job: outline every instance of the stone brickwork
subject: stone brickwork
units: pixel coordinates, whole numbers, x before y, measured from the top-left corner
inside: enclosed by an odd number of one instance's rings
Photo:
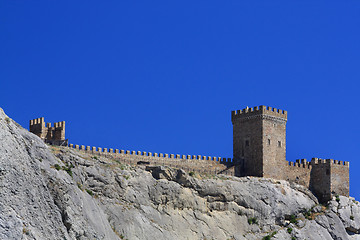
[[[347,196],[349,196],[349,162],[341,161],[330,159],[331,164],[330,165],[330,175],[331,193],[333,194],[337,194]]]
[[[282,179],[297,183],[306,186],[323,202],[328,200],[335,195],[340,195],[349,196],[349,163],[330,159],[323,159],[313,158],[311,162],[307,162],[306,159],[300,159],[295,162],[288,162],[286,159],[286,131],[287,113],[286,111],[264,106],[248,108],[240,110],[232,111],[233,136],[234,162],[238,164],[237,176],[248,176],[269,177],[277,179]]]
[[[233,128],[233,158],[212,157],[197,155],[185,155],[156,153],[137,151],[128,151],[109,148],[101,148],[79,145],[67,144],[65,137],[65,122],[55,123],[53,128],[49,122],[45,125],[44,118],[35,119],[30,121],[30,130],[49,144],[60,145],[65,145],[88,154],[103,156],[131,165],[160,165],[184,169],[185,171],[212,174],[225,174],[235,176],[249,176],[266,177],[285,180],[306,186],[316,195],[321,202],[325,202],[335,195],[349,196],[349,163],[330,159],[323,159],[313,158],[310,163],[305,159],[299,159],[294,162],[286,161],[286,133],[287,111],[265,106],[252,107],[231,112],[231,117]]]
[[[69,147],[89,154],[103,156],[115,159],[123,163],[134,165],[147,165],[152,166],[159,165],[182,169],[189,172],[195,172],[209,174],[224,174],[234,176],[235,174],[235,168],[231,158],[212,157],[208,156],[194,155],[186,155],[172,154],[154,153],[148,152],[123,150],[108,148],[93,147],[81,145],[77,145],[69,144]]]
[[[69,141],[65,139],[65,121],[59,122],[54,123],[54,127],[52,127],[50,123],[45,124],[44,117],[40,118],[39,118],[31,120],[30,121],[29,131],[40,137],[42,139],[47,143],[53,145],[62,145],[67,146]]]
[[[283,168],[284,172],[280,175],[282,179],[292,182],[293,182],[309,187],[310,185],[310,175],[312,166],[310,162],[309,161],[308,163],[306,159],[299,159],[295,161],[297,162],[287,162],[287,164],[285,164],[285,168]]]
[[[311,162],[312,167],[310,185],[309,187],[321,201],[326,201],[334,195],[340,195],[349,196],[349,163],[347,162],[339,161],[331,159],[325,159],[313,158]]]
[[[252,176],[276,178],[283,173],[286,153],[286,130],[287,112],[285,111],[263,106],[251,108],[246,108],[242,110],[232,111],[233,137],[233,144],[234,158],[240,165],[240,172],[242,176]]]

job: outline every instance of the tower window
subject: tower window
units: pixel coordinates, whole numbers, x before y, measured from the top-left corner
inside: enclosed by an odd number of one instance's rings
[[[249,146],[249,140],[246,140],[245,142],[245,146]]]
[[[326,175],[330,175],[330,169],[326,169]]]
[[[281,147],[281,141],[278,141],[278,147]]]
[[[268,140],[268,145],[272,144],[271,143],[271,140],[269,138]]]

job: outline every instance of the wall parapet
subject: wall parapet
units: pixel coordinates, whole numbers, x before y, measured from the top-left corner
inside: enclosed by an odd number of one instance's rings
[[[307,168],[310,169],[311,167],[311,162],[308,162],[307,159],[296,159],[296,161],[295,162],[289,161],[287,161],[287,165],[291,167]]]
[[[65,126],[65,121],[60,121],[62,122],[58,122],[54,123],[54,128],[56,129],[57,128],[61,128],[62,130]],[[50,122],[50,126],[51,128],[51,124]]]
[[[287,161],[287,165],[293,167],[297,167],[310,168],[317,165],[338,165],[342,166],[349,167],[349,162],[347,161],[342,161],[331,159],[313,158],[312,158],[310,162],[305,159],[298,159],[294,162],[291,161]]]
[[[339,165],[349,167],[349,162],[347,161],[342,161],[331,159],[314,158],[312,158],[311,163],[313,165],[325,164],[332,165]]]
[[[36,125],[44,123],[44,117],[40,117],[42,118],[38,118],[30,120],[30,126]]]
[[[235,167],[236,167],[231,158],[214,157],[198,155],[188,155],[172,154],[156,153],[140,151],[121,150],[117,149],[109,148],[92,147],[90,146],[69,144],[68,147],[87,154],[93,155],[104,156],[108,158],[116,159],[116,161],[126,164],[133,165],[152,165],[154,166],[159,165],[182,169],[188,172],[196,172],[202,174],[223,174],[231,176],[235,176]]]
[[[136,156],[140,157],[151,158],[161,158],[169,160],[173,159],[174,160],[191,160],[208,161],[222,163],[233,163],[232,158],[215,157],[198,155],[188,155],[172,154],[156,153],[141,151],[136,151],[122,150],[110,148],[106,148],[94,147],[82,145],[68,144],[68,147],[74,149],[92,153],[97,154],[120,155]]]

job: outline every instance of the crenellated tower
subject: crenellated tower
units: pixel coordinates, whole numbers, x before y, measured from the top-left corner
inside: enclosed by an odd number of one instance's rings
[[[51,123],[46,123],[45,125],[44,117],[43,117],[31,120],[30,121],[29,131],[33,133],[42,139],[47,143],[51,144],[52,145],[66,145],[67,147],[68,141],[65,137],[65,121],[59,122],[54,123],[54,127],[51,126]]]
[[[240,110],[232,111],[233,137],[233,159],[239,163],[239,176],[245,176],[272,177],[277,177],[282,176],[284,167],[286,163],[286,132],[287,112],[279,109],[263,106],[260,106],[252,108],[247,108]]]
[[[349,196],[349,162],[344,161],[340,161],[332,159],[328,159],[312,158],[311,163],[310,181],[309,186],[310,190],[317,196],[320,202],[325,202],[335,195],[340,195]]]
[[[47,135],[47,128],[45,128],[45,126],[44,117],[43,117],[35,119],[31,120],[30,119],[29,130],[29,131],[33,133],[42,139],[46,139],[45,138]]]

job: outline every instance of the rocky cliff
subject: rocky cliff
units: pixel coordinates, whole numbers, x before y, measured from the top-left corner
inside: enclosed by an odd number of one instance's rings
[[[45,145],[39,138],[24,129],[8,117],[0,110],[0,239],[167,239],[360,239],[360,204],[352,198],[340,196],[324,205],[320,205],[315,197],[306,188],[283,181],[251,177],[239,178],[222,175],[214,176],[203,176],[161,166],[133,167],[123,164],[121,159],[110,159],[85,153],[64,147],[53,147]]]

